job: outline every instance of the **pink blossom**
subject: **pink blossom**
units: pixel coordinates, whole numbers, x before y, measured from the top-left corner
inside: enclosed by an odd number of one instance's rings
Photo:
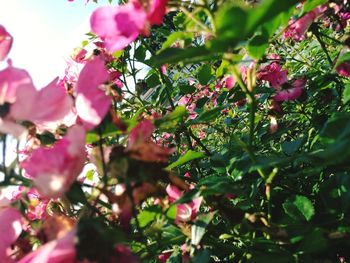
[[[305,39],[305,34],[306,32],[314,21],[317,18],[325,11],[327,7],[325,6],[319,6],[302,17],[297,20],[293,20],[289,21],[289,25],[285,32],[284,33],[284,37],[293,39],[297,41],[300,41]]]
[[[86,129],[91,129],[98,125],[102,120],[108,111],[111,104],[111,98],[107,95],[105,90],[103,84],[108,81],[109,75],[106,68],[103,59],[96,57],[87,63],[82,70],[79,76],[76,92],[77,93],[76,100],[76,107],[77,113]]]
[[[17,91],[18,88],[23,85],[33,85],[32,82],[31,78],[27,71],[13,67],[10,60],[8,67],[0,72],[0,105],[6,103],[14,103],[16,99]]]
[[[166,6],[168,2],[168,0],[151,0],[150,7],[150,8],[147,15],[147,19],[150,24],[155,25],[161,25],[163,21],[164,16],[166,12]]]
[[[105,43],[108,50],[112,52],[120,50],[127,46],[137,38],[139,34],[145,27],[147,15],[142,7],[136,2],[130,2],[123,5],[111,7],[112,6],[101,7],[95,10],[90,19],[91,28],[92,32],[98,35]]]
[[[45,263],[62,263],[60,262],[69,263],[73,263],[77,262],[76,260],[75,241],[76,229],[69,232],[61,238],[51,241],[42,246],[38,249],[32,252],[17,262],[20,263],[32,263],[36,262]]]
[[[273,100],[278,101],[285,101],[294,100],[298,98],[301,95],[306,84],[306,79],[302,78],[303,79],[298,79],[294,81],[291,85],[289,84],[287,84],[283,85],[288,87],[287,88],[281,89],[282,88],[277,89],[276,95],[273,98]]]
[[[150,140],[155,128],[153,124],[150,120],[144,119],[135,126],[131,131],[129,136],[128,145],[129,148],[136,145]]]
[[[257,74],[257,79],[262,80],[268,81],[272,87],[276,88],[280,86],[288,81],[287,77],[288,73],[288,70],[282,70],[282,69],[278,62],[273,62],[268,65],[262,68]]]
[[[176,217],[176,221],[179,222],[187,222],[194,219],[196,215],[199,210],[200,205],[202,201],[202,197],[199,197],[194,199],[189,203],[176,205],[177,210]],[[172,202],[176,201],[178,199],[182,196],[182,191],[181,193],[180,189],[173,185],[169,184],[166,189],[166,191],[169,197],[169,201]]]
[[[26,215],[29,220],[42,220],[47,218],[48,214],[46,210],[48,204],[50,200],[41,196],[37,191],[37,190],[33,188],[28,191],[27,196],[29,200],[29,204]]]
[[[65,89],[57,85],[58,77],[49,84],[45,87],[38,91],[31,85],[22,85],[20,91],[21,92],[17,92],[16,99],[15,103],[11,107],[10,116],[17,120],[26,120],[30,121],[34,123],[46,123],[55,122],[63,119],[71,110],[73,104],[72,100],[68,95]]]
[[[62,196],[70,187],[77,177],[83,168],[86,155],[85,152],[85,132],[83,128],[79,126],[74,126],[69,129],[66,136],[59,140],[51,147],[43,147],[33,150],[31,156],[24,160],[21,165],[32,179],[40,194],[46,197],[54,198]]]
[[[6,208],[0,209],[0,258],[4,263],[11,262],[9,257],[11,244],[13,244],[22,232],[22,217],[19,211],[13,208],[10,207]]]
[[[74,49],[72,55],[71,53],[71,57],[73,60],[74,61],[78,63],[84,63],[86,60],[87,51],[85,49],[81,48],[80,49],[79,47]]]
[[[336,69],[337,73],[345,77],[350,77],[350,62],[344,62],[340,64],[336,67]]]
[[[0,25],[0,61],[4,60],[7,56],[12,46],[13,40],[12,36],[10,35],[2,25]]]

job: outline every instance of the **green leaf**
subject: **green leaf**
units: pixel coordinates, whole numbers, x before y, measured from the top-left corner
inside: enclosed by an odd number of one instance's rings
[[[222,112],[223,107],[217,107],[207,111],[205,111],[199,115],[196,119],[191,122],[194,123],[204,123],[209,122],[217,118],[221,115],[221,110]]]
[[[156,119],[154,122],[155,126],[157,126],[160,130],[167,131],[177,128],[178,124],[183,121],[184,117],[188,115],[186,108],[183,106],[177,106],[171,113],[166,115],[162,118],[160,119]]]
[[[350,99],[350,82],[348,82],[345,87],[344,91],[343,92],[343,96],[342,100],[345,105]]]
[[[162,212],[161,208],[158,206],[152,206],[146,208],[139,213],[137,217],[140,227],[143,228],[156,219],[157,215],[160,215]]]
[[[314,207],[312,203],[307,197],[298,195],[294,197],[289,199],[285,202],[283,204],[283,208],[286,214],[287,214],[292,218],[296,220],[303,220],[310,221],[313,216],[314,216],[315,212]]]
[[[350,62],[350,52],[347,52],[345,53],[339,57],[334,67],[335,69],[341,64],[345,62]]]
[[[197,220],[195,222],[192,226],[191,231],[191,244],[195,246],[197,246],[200,242],[205,233],[206,229],[208,225],[214,217],[215,213],[214,212],[210,212],[212,213],[202,214],[197,216]]]
[[[176,42],[176,41],[181,40],[191,40],[193,37],[193,33],[178,31],[170,34],[167,39],[163,44],[161,49],[163,50],[167,48],[172,47],[170,46]]]
[[[301,147],[305,140],[303,139],[305,138],[301,138],[290,142],[283,142],[281,145],[282,151],[287,155],[291,155],[293,154]]]
[[[309,0],[305,2],[303,6],[302,13],[303,14],[304,14],[311,11],[318,6],[326,3],[327,2],[329,1],[327,0]]]
[[[196,88],[194,86],[190,85],[179,85],[178,87],[181,93],[184,94],[191,94],[195,92],[196,90]]]
[[[174,64],[180,62],[184,64],[190,64],[210,60],[214,60],[218,58],[218,54],[214,54],[204,46],[199,47],[190,47],[185,49],[173,48],[168,48],[162,51],[157,55],[151,58],[149,62],[151,64],[158,67],[167,64]]]
[[[304,253],[314,253],[319,252],[327,248],[328,242],[326,238],[325,239],[325,234],[323,230],[318,228],[311,232],[310,234],[306,235],[304,239],[300,245],[298,249],[298,251],[300,251]]]
[[[264,56],[265,52],[269,45],[269,41],[268,36],[264,35],[255,35],[248,43],[247,49],[249,54],[252,58],[259,59]]]
[[[144,61],[146,56],[146,49],[141,45],[135,50],[134,57],[139,61]]]
[[[283,0],[285,1],[277,0],[264,0],[260,4],[249,10],[247,25],[247,29],[248,34],[250,34],[255,31],[258,26],[272,20],[281,13],[289,11],[290,8],[294,6],[301,1],[297,0]]]
[[[204,158],[205,156],[205,154],[200,152],[197,152],[190,150],[188,152],[179,158],[179,159],[168,166],[167,165],[166,169],[170,170],[176,167],[184,164],[188,162],[192,161],[196,159]]]
[[[206,64],[205,64],[198,70],[197,77],[201,85],[205,85],[208,84],[208,83],[212,77],[212,70],[210,65]]]

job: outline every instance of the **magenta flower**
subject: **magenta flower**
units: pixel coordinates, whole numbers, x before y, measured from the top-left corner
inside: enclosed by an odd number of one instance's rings
[[[195,219],[196,215],[199,210],[202,201],[202,197],[199,197],[194,199],[189,203],[176,205],[177,210],[176,217],[176,221],[177,223],[182,222],[187,222],[191,220]],[[169,184],[166,189],[166,191],[169,197],[169,200],[171,203],[177,200],[182,196],[182,191],[181,193],[180,189],[173,185]]]
[[[328,8],[324,5],[323,5],[316,8],[297,20],[293,20],[289,21],[289,25],[285,32],[284,33],[284,37],[286,38],[290,38],[297,41],[300,41],[305,39],[305,34],[306,32],[314,21],[317,18]]]
[[[12,36],[10,35],[2,25],[0,25],[0,61],[4,60],[7,56],[12,46],[13,40]]]
[[[130,2],[123,5],[112,7],[111,6],[101,7],[95,10],[90,19],[91,28],[92,32],[99,36],[105,43],[108,50],[112,52],[120,50],[126,47],[138,37],[139,33],[144,30],[147,19],[147,15],[143,8],[137,2]]]
[[[304,78],[295,80],[294,81],[292,84],[287,84],[287,83],[282,86],[283,88],[284,89],[280,88],[277,89],[276,94],[273,98],[274,101],[288,101],[297,99],[301,95],[306,84],[306,80],[307,79]]]
[[[166,6],[168,2],[168,0],[151,0],[150,6],[147,17],[148,22],[152,25],[161,25],[163,21],[164,16],[166,12]]]
[[[13,262],[10,258],[10,254],[11,250],[10,247],[18,238],[22,231],[22,217],[19,211],[10,207],[5,208],[0,208],[0,256],[1,262]]]
[[[336,67],[336,69],[337,73],[345,77],[350,77],[350,62],[344,62],[340,64]]]
[[[30,205],[28,207],[26,214],[28,219],[31,220],[42,220],[47,218],[48,214],[46,209],[48,204],[50,200],[46,198],[44,198],[38,193],[36,189],[33,188],[28,191],[27,196],[29,200]]]
[[[39,193],[46,197],[55,198],[60,197],[68,190],[83,168],[86,156],[85,149],[85,130],[80,126],[74,126],[69,129],[66,136],[59,140],[51,147],[43,147],[33,150],[31,156],[24,160],[21,165],[25,170],[28,175],[33,181]]]
[[[79,116],[82,121],[85,128],[88,129],[92,129],[100,123],[108,111],[111,104],[111,98],[106,93],[104,84],[109,80],[109,75],[106,68],[103,60],[99,57],[95,57],[94,59],[86,63],[79,76],[77,84],[76,92],[77,94],[75,103],[78,116]]]
[[[278,62],[273,62],[268,65],[262,68],[257,74],[257,79],[259,80],[263,80],[268,81],[271,86],[275,88],[277,88],[288,81],[287,77],[288,73],[288,70],[282,70],[282,69]]]

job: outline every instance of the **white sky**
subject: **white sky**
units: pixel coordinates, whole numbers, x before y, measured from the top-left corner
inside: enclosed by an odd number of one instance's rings
[[[89,32],[89,18],[92,12],[98,5],[92,2],[85,5],[85,0],[75,0],[75,2],[68,2],[68,0],[0,0],[0,22],[14,38],[14,44],[8,57],[12,59],[14,66],[25,69],[30,73],[37,88],[41,88],[50,82],[57,76],[63,74],[65,66],[65,62],[64,58],[67,58],[75,47],[80,46],[81,42],[86,38],[85,33]],[[100,5],[107,4],[108,0],[100,0]],[[0,67],[3,68],[7,63],[1,63]]]

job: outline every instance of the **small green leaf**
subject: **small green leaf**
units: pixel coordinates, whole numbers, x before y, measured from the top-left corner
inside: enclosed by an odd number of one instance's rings
[[[174,168],[196,159],[204,158],[205,156],[205,154],[203,153],[197,152],[190,150],[186,153],[186,154],[180,157],[179,159],[168,166],[167,167],[166,169],[170,170]]]
[[[314,216],[315,212],[314,207],[312,203],[307,197],[298,195],[294,197],[289,199],[285,202],[283,203],[283,207],[286,214],[287,214],[292,218],[296,220],[303,220],[310,221],[313,216]]]
[[[210,212],[212,213],[202,214],[197,216],[197,218],[196,222],[192,225],[191,232],[191,244],[195,246],[197,246],[200,242],[205,233],[207,227],[213,218],[215,214],[214,212]]]
[[[212,77],[212,70],[210,65],[206,64],[205,64],[198,70],[197,77],[201,85],[205,85],[208,84],[208,83]]]
[[[346,104],[350,99],[350,82],[348,83],[347,83],[343,92],[343,97],[342,99],[344,104]]]
[[[162,212],[160,207],[158,206],[153,206],[145,209],[140,212],[137,217],[139,224],[141,228],[145,227],[150,223],[156,219],[157,215],[161,214]]]
[[[327,0],[309,0],[305,2],[303,6],[302,13],[304,14],[311,11],[318,6],[326,3],[327,2],[329,1]]]
[[[267,36],[265,35],[255,35],[249,42],[247,48],[249,54],[252,58],[259,59],[264,56],[265,52],[269,45],[269,40]]]

